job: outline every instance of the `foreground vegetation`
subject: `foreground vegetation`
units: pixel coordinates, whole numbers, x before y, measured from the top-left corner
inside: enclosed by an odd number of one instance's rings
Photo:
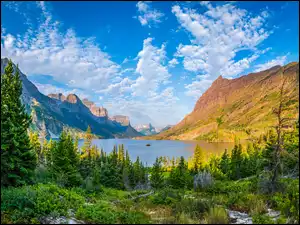
[[[292,122],[288,130],[284,130],[284,111],[284,101],[280,102],[278,109],[274,111],[278,118],[278,127],[271,129],[259,140],[253,139],[249,146],[242,146],[236,138],[235,147],[230,151],[225,150],[221,157],[212,156],[206,161],[205,151],[197,146],[192,157],[187,161],[182,157],[175,159],[158,157],[152,167],[146,167],[138,158],[133,162],[123,145],[115,146],[112,152],[108,154],[92,145],[92,130],[88,127],[82,148],[78,148],[78,138],[73,138],[71,134],[63,131],[58,141],[48,140],[40,141],[37,133],[27,132],[31,119],[25,112],[20,100],[22,87],[18,74],[13,76],[13,71],[11,61],[1,77],[1,187],[1,223],[47,223],[55,218],[68,217],[88,223],[210,223],[231,223],[227,210],[245,212],[252,217],[253,223],[299,223],[299,123]],[[282,214],[274,221],[267,214],[268,209],[278,210]]]

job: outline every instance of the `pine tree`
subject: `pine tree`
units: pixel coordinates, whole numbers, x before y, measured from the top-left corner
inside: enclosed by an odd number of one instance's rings
[[[31,118],[25,111],[25,106],[21,103],[22,85],[22,81],[21,81],[18,69],[17,68],[13,76],[14,68],[10,59],[7,66],[6,66],[4,74],[1,75],[1,185],[6,186],[18,186],[32,181],[33,173],[36,166],[36,156],[30,145],[30,142],[27,131],[31,122]]]
[[[150,179],[151,185],[154,189],[157,189],[163,187],[164,183],[163,185],[164,178],[163,180],[163,171],[161,166],[161,162],[158,157],[152,167]]]
[[[201,171],[203,169],[205,161],[204,157],[204,153],[201,147],[197,144],[197,145],[194,152],[194,169],[196,172],[200,170]]]
[[[48,168],[52,168],[51,167],[53,163],[53,154],[54,150],[56,147],[57,142],[52,140],[51,138],[47,144],[47,151],[45,153],[45,157],[46,165]]]
[[[122,145],[119,145],[118,154],[118,159],[120,162],[124,162],[125,160],[124,147],[123,143]]]
[[[74,147],[73,141],[70,135],[63,131],[61,134],[58,142],[55,149],[53,151],[52,157],[53,161],[51,170],[52,170],[53,175],[58,179],[58,182],[66,186],[75,186],[80,184],[82,180],[80,179],[82,179],[78,171],[79,157]]]
[[[241,167],[243,158],[242,155],[242,147],[239,143],[239,145],[235,145],[232,151],[231,158],[231,178],[237,180],[235,179],[240,179],[242,174],[241,173]]]
[[[227,176],[229,175],[230,165],[230,159],[229,155],[227,151],[227,150],[226,148],[221,158],[220,167],[221,170],[223,174]]]
[[[37,132],[29,132],[29,138],[32,149],[35,151],[37,160],[37,164],[42,164],[43,162],[43,157],[42,148],[41,144],[39,140],[39,136]]]
[[[85,134],[84,141],[82,149],[82,152],[84,156],[82,157],[87,157],[89,160],[90,158],[92,143],[92,135],[90,126],[88,126],[88,127]]]

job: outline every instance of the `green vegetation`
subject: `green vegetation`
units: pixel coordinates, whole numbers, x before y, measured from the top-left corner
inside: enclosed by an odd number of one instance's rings
[[[138,158],[133,162],[123,145],[115,146],[110,155],[92,145],[92,132],[89,126],[86,132],[83,147],[78,148],[78,139],[67,132],[62,132],[58,141],[48,140],[39,141],[37,133],[27,133],[30,119],[25,113],[19,99],[21,93],[19,75],[12,76],[11,62],[1,80],[1,97],[7,98],[1,106],[1,132],[6,135],[1,135],[1,223],[43,223],[50,218],[68,217],[89,223],[126,224],[169,223],[187,224],[200,223],[219,223],[226,224],[232,222],[227,210],[244,212],[251,216],[254,223],[299,223],[299,121],[285,129],[287,120],[282,116],[286,105],[283,99],[275,113],[279,119],[275,132],[271,130],[264,135],[253,139],[246,148],[241,145],[239,139],[235,137],[235,145],[230,154],[226,151],[220,156],[205,157],[205,150],[196,145],[193,157],[187,161],[182,157],[176,158],[158,157],[152,167],[146,167]],[[275,221],[267,215],[268,209],[279,210],[281,215]],[[9,91],[8,87],[16,91],[8,96],[4,94],[3,90]]]

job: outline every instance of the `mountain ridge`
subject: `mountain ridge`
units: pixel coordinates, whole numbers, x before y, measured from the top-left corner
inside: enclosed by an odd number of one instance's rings
[[[216,141],[216,136],[217,124],[216,119],[222,116],[223,123],[220,127],[220,134],[219,141],[233,141],[235,135],[242,139],[247,139],[246,130],[252,130],[252,135],[258,136],[271,126],[275,125],[276,119],[272,114],[272,108],[276,106],[278,98],[278,92],[282,79],[281,75],[286,76],[290,79],[295,79],[299,82],[299,63],[293,62],[283,66],[275,66],[269,69],[255,73],[251,73],[231,80],[219,76],[197,101],[193,110],[177,124],[168,130],[156,135],[147,137],[150,139],[193,140],[197,139],[201,140]],[[291,91],[291,100],[295,106],[294,110],[290,112],[295,118],[297,115],[297,109],[299,106],[299,85],[294,85],[295,90]]]
[[[94,115],[91,111],[81,100],[76,94],[70,94],[66,97],[61,94],[52,94],[51,97],[42,94],[32,82],[28,80],[27,76],[19,69],[23,89],[21,99],[25,107],[27,112],[31,114],[33,121],[31,129],[35,130],[47,137],[59,136],[60,133],[65,129],[72,130],[83,134],[89,124],[93,133],[104,138],[130,138],[142,135],[132,128],[130,124],[124,125],[108,118],[104,118]],[[7,58],[1,58],[1,74],[4,74],[4,69],[8,62]],[[13,63],[14,71],[18,68]],[[58,98],[54,97],[58,96]]]

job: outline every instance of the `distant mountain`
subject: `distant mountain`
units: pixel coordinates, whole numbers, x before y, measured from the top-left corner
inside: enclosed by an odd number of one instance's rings
[[[127,119],[127,124],[113,120],[108,117],[108,113],[106,109],[102,107],[97,107],[94,103],[89,101],[86,99],[82,100],[75,94],[69,94],[67,97],[60,93],[58,94],[51,94],[46,96],[39,92],[35,85],[27,79],[26,75],[19,70],[23,86],[21,99],[26,108],[27,112],[31,114],[33,123],[31,128],[38,131],[42,135],[49,137],[58,137],[64,128],[74,132],[81,134],[86,130],[89,124],[93,133],[104,138],[120,138],[124,137],[128,138],[132,137],[141,136],[141,134],[131,127],[128,116]],[[8,62],[8,58],[1,59],[1,74],[4,74],[4,69]],[[16,69],[15,64],[14,67]]]
[[[159,133],[164,131],[168,130],[174,126],[172,125],[167,125],[167,126],[159,130]]]
[[[248,139],[250,134],[257,137],[276,125],[277,117],[272,113],[273,107],[278,107],[279,97],[279,92],[284,76],[293,83],[288,87],[289,109],[288,114],[296,119],[298,118],[299,100],[299,63],[294,62],[283,66],[276,66],[267,70],[247,75],[234,79],[226,79],[220,76],[214,81],[209,89],[200,97],[195,106],[193,111],[188,115],[179,123],[173,127],[154,136],[147,137],[147,139],[168,139],[191,140],[196,139],[214,141],[233,141],[235,136],[241,139]],[[217,118],[222,118],[223,123],[219,127],[219,136],[217,140]]]
[[[134,127],[137,131],[146,136],[156,134],[158,133],[157,129],[151,125],[151,123],[147,124],[136,125],[135,127]]]

